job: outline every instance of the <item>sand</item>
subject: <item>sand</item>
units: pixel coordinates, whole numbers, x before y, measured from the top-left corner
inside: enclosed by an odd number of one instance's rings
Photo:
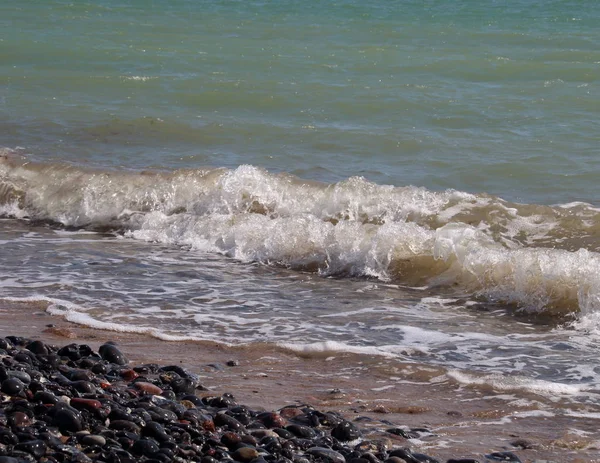
[[[115,341],[133,364],[151,363],[180,365],[200,375],[207,391],[200,391],[198,395],[219,395],[226,392],[232,393],[239,402],[258,409],[273,410],[292,404],[309,404],[319,409],[339,411],[369,432],[369,437],[387,440],[389,445],[401,447],[406,446],[444,461],[449,458],[466,457],[484,461],[483,454],[498,451],[513,451],[525,462],[541,461],[568,462],[600,462],[600,417],[551,416],[526,397],[507,400],[505,394],[471,388],[461,388],[443,379],[443,372],[429,367],[414,365],[396,365],[390,380],[390,365],[350,354],[299,355],[267,345],[251,348],[231,347],[211,342],[167,342],[145,335],[96,330],[73,324],[46,313],[44,304],[28,303],[12,303],[4,301],[0,307],[0,336],[16,335],[60,345],[73,343],[88,344],[96,349],[106,341]],[[408,428],[427,428],[433,432],[433,436],[409,440],[381,431],[394,426]]]

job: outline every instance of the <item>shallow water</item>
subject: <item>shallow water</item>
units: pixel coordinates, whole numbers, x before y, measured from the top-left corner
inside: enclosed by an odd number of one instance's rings
[[[596,405],[600,371],[596,361],[600,338],[600,224],[596,122],[600,96],[598,77],[600,38],[596,3],[514,1],[489,4],[439,1],[427,2],[276,2],[102,2],[69,4],[60,1],[1,6],[0,79],[6,90],[0,97],[0,221],[1,298],[52,300],[51,313],[98,328],[148,332],[165,340],[206,339],[233,344],[271,343],[304,355],[348,351],[443,368],[451,382],[565,397],[574,404]]]

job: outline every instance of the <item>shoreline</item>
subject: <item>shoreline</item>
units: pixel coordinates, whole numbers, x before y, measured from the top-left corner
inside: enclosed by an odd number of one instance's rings
[[[444,461],[449,458],[473,458],[485,461],[482,455],[500,451],[515,452],[522,461],[585,462],[599,462],[600,435],[597,431],[598,419],[587,417],[550,416],[547,412],[531,405],[507,400],[502,394],[470,388],[458,388],[447,381],[431,382],[440,371],[415,368],[408,364],[397,372],[391,384],[388,370],[382,372],[378,363],[369,364],[364,356],[339,353],[308,358],[266,345],[247,349],[242,346],[230,347],[211,342],[175,342],[158,340],[147,335],[102,331],[77,325],[46,313],[44,305],[39,303],[3,303],[0,307],[0,336],[15,335],[60,346],[73,343],[90,345],[95,350],[106,341],[115,341],[132,365],[155,363],[162,365],[179,365],[200,376],[200,382],[207,390],[197,395],[233,394],[238,403],[267,411],[277,410],[287,405],[309,404],[320,410],[337,411],[351,421],[360,417],[358,425],[375,437],[387,440],[394,447],[408,447]],[[432,435],[416,439],[406,439],[381,431],[390,424],[408,429],[425,428],[432,431]]]

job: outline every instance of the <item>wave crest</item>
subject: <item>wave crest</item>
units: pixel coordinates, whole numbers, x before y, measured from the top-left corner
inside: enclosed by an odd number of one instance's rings
[[[560,316],[572,312],[594,313],[600,306],[600,263],[596,230],[600,221],[600,211],[583,203],[549,206],[508,203],[499,198],[451,190],[436,192],[413,186],[398,187],[374,184],[358,176],[333,184],[306,181],[288,174],[274,174],[252,166],[241,166],[236,169],[197,169],[162,172],[95,171],[68,165],[31,163],[8,149],[0,152],[0,215],[49,222],[60,226],[98,230],[112,229],[133,238],[222,253],[244,261],[254,261],[320,273],[324,275],[372,277],[404,284],[453,287],[488,299],[514,303],[523,308]]]

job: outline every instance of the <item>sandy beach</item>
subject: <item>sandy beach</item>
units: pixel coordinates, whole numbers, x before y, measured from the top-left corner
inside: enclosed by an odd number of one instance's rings
[[[210,342],[164,342],[148,336],[89,329],[47,314],[43,303],[4,303],[0,313],[1,336],[17,335],[57,345],[74,343],[87,344],[95,349],[108,340],[115,341],[133,364],[152,363],[182,366],[201,376],[201,384],[208,390],[199,395],[219,395],[226,392],[232,393],[238,402],[258,409],[275,410],[286,405],[309,404],[319,409],[339,411],[368,431],[369,437],[384,440],[391,446],[406,446],[444,461],[449,458],[465,457],[483,460],[483,455],[495,451],[514,451],[523,462],[543,461],[564,462],[600,462],[597,419],[587,417],[550,416],[528,401],[510,400],[493,392],[458,387],[446,381],[435,381],[443,372],[416,365],[406,365],[397,371],[393,385],[389,381],[389,371],[383,372],[381,363],[370,364],[362,358],[349,354],[303,356],[271,348],[246,350],[242,347],[230,347]],[[407,428],[425,428],[432,431],[432,435],[421,439],[405,439],[383,431],[392,425]]]

